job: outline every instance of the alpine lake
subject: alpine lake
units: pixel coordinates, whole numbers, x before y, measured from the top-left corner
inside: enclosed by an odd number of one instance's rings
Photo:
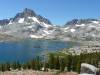
[[[16,41],[4,42],[0,42],[0,63],[13,62],[14,62],[18,61],[24,63],[22,62],[26,62],[33,59],[34,57],[39,56],[43,56],[45,53],[50,52],[55,52],[61,50],[65,48],[69,48],[75,45],[76,45],[76,43],[63,41],[57,40],[42,40],[44,39],[39,40],[33,39],[35,40],[31,39],[27,39],[20,41],[18,41],[14,42]]]

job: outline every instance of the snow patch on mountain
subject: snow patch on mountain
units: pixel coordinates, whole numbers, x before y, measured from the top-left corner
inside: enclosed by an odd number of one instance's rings
[[[36,17],[28,17],[28,19],[31,19],[35,22],[40,23]]]
[[[18,21],[18,23],[24,23],[24,18],[20,18]]]
[[[99,24],[99,21],[92,21],[93,23],[98,24]]]
[[[98,27],[94,25],[89,25],[88,27],[94,28]]]
[[[35,39],[43,38],[43,36],[31,35],[29,36],[32,38],[37,38]]]
[[[52,34],[47,30],[42,30],[47,34]]]
[[[27,26],[27,28],[31,29],[33,26]]]
[[[65,30],[69,29],[69,27],[66,27]]]
[[[77,27],[85,26],[85,24],[79,24],[81,25],[76,24]]]
[[[76,31],[75,29],[70,29],[70,30],[72,33]]]
[[[46,28],[48,28],[52,26],[43,22],[41,25]]]
[[[8,25],[11,24],[13,24],[11,20]]]

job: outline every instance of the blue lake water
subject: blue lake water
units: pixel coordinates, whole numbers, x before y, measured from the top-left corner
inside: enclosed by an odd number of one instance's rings
[[[56,40],[23,40],[25,41],[15,42],[1,42],[0,45],[0,63],[7,62],[12,62],[17,61],[24,62],[28,61],[32,59],[36,56],[41,55],[46,51],[50,52],[60,50],[64,48],[68,48],[72,46],[70,43],[62,41]]]

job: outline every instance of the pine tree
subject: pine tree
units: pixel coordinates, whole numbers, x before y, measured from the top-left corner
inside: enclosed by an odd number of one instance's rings
[[[71,71],[72,69],[72,55],[68,55],[68,61],[67,65],[68,71]]]
[[[21,64],[21,66],[23,69],[27,69],[27,67],[28,69],[27,64],[23,63],[25,64]]]
[[[1,71],[4,72],[5,70],[5,65],[3,64],[1,64]]]
[[[60,60],[59,56],[56,56],[54,59],[54,68],[58,70],[60,69],[60,62],[59,58]]]
[[[5,69],[6,71],[10,71],[10,63],[6,63],[5,65]]]
[[[35,60],[35,70],[40,70],[41,69],[41,65],[40,58],[38,55]]]
[[[20,70],[21,69],[21,65],[17,60],[16,64],[16,68]]]
[[[48,59],[49,67],[50,69],[54,69],[54,63],[55,59],[54,61],[54,55],[53,54],[49,54],[49,61]]]
[[[63,72],[65,68],[65,65],[64,58],[60,58],[60,71]]]

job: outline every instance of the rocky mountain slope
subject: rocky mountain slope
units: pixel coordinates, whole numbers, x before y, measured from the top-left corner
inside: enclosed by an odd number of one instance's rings
[[[92,41],[96,41],[100,40],[100,20],[94,19],[85,19],[77,20],[79,19],[75,19],[65,24],[64,31],[66,34],[66,36],[77,40],[81,40]]]
[[[58,39],[70,41],[71,40],[84,40],[89,41],[91,40],[95,41],[93,40],[97,41],[100,40],[100,20],[96,19],[73,19],[73,20],[68,22],[63,26],[56,26],[52,24],[49,20],[44,17],[43,17],[40,15],[36,14],[33,10],[27,8],[26,7],[23,11],[16,14],[15,17],[8,19],[0,20],[0,34],[1,34],[5,35],[4,34],[8,36],[8,35],[16,37],[25,38],[36,38],[53,39]]]
[[[50,37],[48,38],[54,38],[50,36],[55,34],[52,33],[56,30],[53,30],[57,28],[56,27],[52,25],[52,24],[49,20],[45,18],[40,15],[37,15],[33,10],[25,8],[23,11],[15,15],[15,17],[13,18],[8,19],[0,20],[0,33],[1,33],[14,36],[22,38],[43,38],[48,37],[46,38]]]

